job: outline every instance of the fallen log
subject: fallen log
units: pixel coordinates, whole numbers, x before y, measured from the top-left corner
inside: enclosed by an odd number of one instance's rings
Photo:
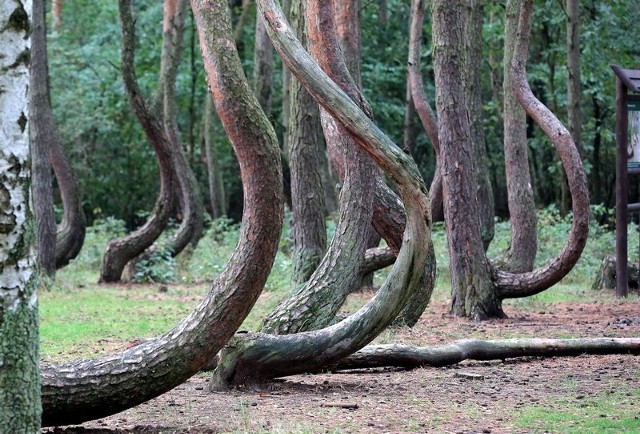
[[[456,364],[465,360],[501,360],[509,358],[538,356],[543,357],[565,357],[585,355],[622,354],[640,354],[640,338],[580,338],[576,339],[545,339],[461,340],[450,344],[434,347],[423,347],[402,344],[370,345],[328,367],[330,371],[394,366],[403,368],[438,367]]]

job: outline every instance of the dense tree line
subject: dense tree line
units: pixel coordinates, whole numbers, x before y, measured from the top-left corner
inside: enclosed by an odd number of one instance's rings
[[[80,184],[83,207],[89,221],[108,216],[120,217],[133,229],[150,211],[158,192],[157,167],[150,163],[153,155],[124,97],[119,68],[117,9],[113,3],[93,5],[91,17],[81,13],[88,6],[80,0],[64,3],[64,22],[58,29],[50,29],[49,51],[52,100],[55,116]],[[613,205],[614,116],[614,80],[608,64],[634,65],[637,49],[628,35],[639,11],[627,2],[581,1],[580,18],[581,89],[579,101],[582,123],[580,146],[588,177],[592,204]],[[415,114],[405,121],[410,4],[392,0],[385,2],[364,2],[360,11],[362,27],[362,87],[378,125],[396,141],[409,146],[427,182],[433,177],[435,165],[432,147]],[[504,117],[502,95],[505,3],[492,1],[484,6],[482,18],[482,53],[479,78],[488,169],[495,200],[495,215],[508,219],[502,124]],[[532,32],[528,73],[534,93],[563,120],[568,120],[566,10],[560,2],[547,0],[536,8]],[[177,120],[181,141],[203,191],[208,193],[206,149],[202,144],[206,111],[204,76],[191,13],[185,16],[184,47],[176,82]],[[537,207],[555,206],[566,211],[567,200],[558,186],[562,170],[553,148],[540,132],[530,124],[527,146],[530,154],[532,184]],[[162,6],[159,2],[142,2],[137,9],[136,67],[141,88],[148,95],[154,90],[160,67]],[[214,119],[208,128],[225,191],[224,214],[237,218],[240,214],[241,192],[235,159],[219,124]],[[249,77],[254,74],[255,6],[248,2],[245,25],[236,29],[243,65]],[[283,69],[277,56],[274,64],[269,115],[281,140],[285,134],[282,104]],[[424,41],[420,56],[426,92],[433,106],[434,88],[431,42],[431,20],[424,22]],[[242,13],[242,4],[237,4],[234,13],[236,25]]]

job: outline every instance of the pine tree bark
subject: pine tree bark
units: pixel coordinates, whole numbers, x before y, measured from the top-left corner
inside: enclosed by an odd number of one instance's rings
[[[211,97],[207,94],[204,102],[203,123],[203,145],[205,153],[208,187],[211,211],[211,215],[214,220],[226,215],[227,203],[224,191],[224,185],[221,171],[218,162],[217,146],[213,136],[214,111]]]
[[[489,173],[483,124],[483,112],[481,92],[481,80],[483,41],[482,33],[484,0],[465,0],[463,17],[465,29],[464,34],[464,51],[463,84],[470,124],[472,159],[472,163],[477,189],[477,212],[480,216],[481,234],[485,251],[493,239],[495,231],[495,202]]]
[[[442,195],[442,181],[440,147],[438,136],[438,128],[436,116],[427,98],[422,79],[420,67],[420,59],[422,43],[422,31],[424,19],[424,0],[412,0],[408,68],[408,75],[413,104],[428,138],[432,145],[435,156],[435,168],[433,178],[429,190],[432,219],[437,222],[443,220]]]
[[[281,336],[258,334],[239,336],[225,349],[211,385],[215,388],[224,388],[230,385],[241,385],[250,386],[260,381],[313,369],[339,359],[365,345],[391,322],[419,282],[427,261],[434,261],[429,249],[424,248],[423,242],[430,243],[429,205],[424,184],[414,162],[377,129],[366,114],[322,72],[318,65],[313,62],[289,28],[277,4],[269,0],[260,0],[259,6],[276,49],[292,71],[324,108],[353,134],[358,144],[370,154],[375,161],[397,185],[405,202],[407,214],[407,230],[398,258],[387,280],[375,298],[354,315],[336,325],[317,331]]]
[[[578,150],[569,132],[552,112],[533,95],[526,77],[526,64],[533,6],[533,0],[523,0],[520,12],[517,40],[512,61],[512,72],[516,97],[527,113],[540,127],[556,148],[566,174],[572,201],[573,220],[567,242],[557,256],[540,268],[527,273],[513,274],[498,270],[493,270],[493,277],[501,298],[526,297],[543,291],[558,282],[571,270],[578,260],[586,244],[589,227],[589,196],[586,176]]]
[[[568,128],[580,153],[581,151],[581,133],[582,125],[580,100],[581,94],[581,86],[580,82],[581,78],[580,69],[581,58],[580,47],[580,8],[578,0],[566,0],[567,24],[567,70],[568,74],[567,81],[567,99],[568,121]]]
[[[467,339],[436,347],[420,347],[412,345],[395,344],[383,345],[370,345],[327,368],[333,370],[362,369],[380,367],[399,367],[409,369],[421,367],[441,367],[456,364],[466,360],[501,360],[518,357],[562,357],[581,356],[587,354],[640,354],[640,338],[592,338],[570,339],[519,339],[485,340]]]
[[[360,269],[362,265],[367,244],[372,213],[372,203],[376,169],[369,157],[361,151],[353,141],[347,131],[322,109],[322,125],[329,150],[343,161],[339,164],[345,169],[340,197],[340,210],[335,235],[318,267],[305,284],[295,295],[282,304],[264,321],[263,332],[279,334],[288,334],[323,328],[333,322],[336,314],[348,295],[359,288],[361,281]],[[356,94],[357,88],[354,83],[348,83],[350,76],[342,55],[336,34],[336,15],[332,4],[328,2],[320,7],[312,1],[306,3],[307,8],[299,9],[307,14],[309,50],[331,77],[341,79],[346,91]],[[294,6],[290,12],[293,19],[298,11]],[[295,143],[289,140],[290,147]],[[292,182],[294,172],[292,168]]]
[[[63,18],[63,0],[52,0],[52,6],[53,24],[53,28],[56,32],[62,28]]]
[[[176,79],[181,56],[187,0],[165,0],[163,19],[163,45],[161,57],[161,70],[162,78],[158,81],[163,85],[162,100],[162,116],[165,128],[173,149],[172,155],[174,168],[179,190],[178,198],[182,216],[181,223],[170,242],[170,250],[173,257],[177,256],[190,244],[194,249],[202,235],[204,206],[201,191],[194,173],[190,166],[179,136],[177,117]]]
[[[0,59],[0,359],[0,430],[9,433],[39,433],[41,416],[40,383],[38,369],[38,304],[34,223],[29,204],[29,138],[28,119],[29,59],[32,5],[31,1],[18,2],[10,1],[0,1],[0,45],[2,52]]]
[[[458,316],[466,316],[479,320],[494,317],[504,317],[501,302],[492,284],[489,264],[485,255],[479,217],[475,173],[472,159],[473,149],[470,119],[467,108],[463,84],[465,41],[463,30],[465,24],[463,13],[465,0],[434,0],[432,5],[433,44],[439,135],[442,161],[444,210],[448,241],[452,282],[452,313]]]
[[[291,199],[293,219],[294,261],[293,283],[301,284],[309,280],[320,264],[327,248],[327,240],[325,220],[326,212],[322,172],[323,166],[320,162],[324,157],[324,140],[321,127],[318,105],[298,81],[292,77],[290,83],[289,122],[288,126],[287,151],[291,181]],[[292,0],[289,18],[292,26],[303,45],[307,45],[307,35],[305,13],[306,2],[299,0]]]
[[[520,0],[508,0],[505,9],[503,102],[505,170],[506,176],[508,205],[510,214],[511,236],[510,250],[500,262],[499,268],[516,273],[532,271],[537,251],[537,244],[536,211],[529,167],[528,147],[526,133],[527,128],[525,112],[516,99],[513,87],[511,65],[517,34]]]
[[[128,262],[135,258],[151,246],[165,228],[171,213],[179,185],[174,170],[173,149],[171,140],[162,122],[149,106],[145,100],[138,85],[134,67],[135,37],[135,23],[133,19],[130,2],[123,0],[119,2],[122,41],[121,58],[121,71],[126,92],[131,106],[155,152],[160,171],[160,191],[153,210],[150,216],[142,227],[120,239],[112,240],[107,247],[101,268],[99,282],[104,283],[120,281],[124,268]]]
[[[32,171],[40,173],[34,179],[34,202],[37,206],[35,211],[37,215],[43,215],[43,219],[36,218],[42,243],[39,243],[38,253],[40,266],[49,274],[66,265],[77,256],[83,244],[86,228],[86,223],[81,204],[77,183],[68,160],[63,151],[62,137],[56,125],[51,108],[48,72],[48,59],[46,47],[46,28],[44,8],[39,0],[34,3],[34,25],[32,37],[31,60],[32,77],[31,90],[31,111]],[[59,187],[63,210],[62,219],[56,230],[53,206],[51,167],[54,172]],[[41,199],[52,203],[40,207]],[[43,175],[42,182],[35,181]],[[53,236],[50,234],[53,226]],[[52,268],[52,257],[54,263]]]
[[[272,95],[274,66],[273,47],[266,31],[264,23],[258,16],[256,19],[254,56],[254,85],[255,91],[261,106],[267,115],[270,116],[272,108]]]
[[[177,182],[176,199],[179,206],[181,217],[180,224],[168,243],[168,248],[171,256],[176,258],[188,245],[195,249],[203,231],[203,219],[204,207],[202,195],[194,173],[190,166],[180,138],[177,121],[176,88],[177,73],[181,58],[187,0],[165,0],[163,14],[163,32],[160,71],[154,105],[154,111],[157,117],[161,119],[172,149],[172,166]],[[151,257],[153,253],[158,247],[154,244],[127,264],[127,276],[133,276],[138,264],[142,259]]]
[[[46,29],[44,0],[34,0],[33,5],[33,29],[31,47],[31,72],[29,100],[30,108],[30,120],[29,125],[30,131],[32,164],[31,168],[33,209],[36,223],[37,257],[38,265],[43,272],[50,276],[54,276],[56,268],[56,226],[53,203],[52,176],[51,166],[48,155],[51,140],[56,128],[50,106],[48,82],[48,73],[46,49]]]
[[[477,320],[505,316],[500,301],[506,298],[524,297],[535,294],[551,287],[571,270],[579,258],[585,245],[588,232],[589,204],[587,185],[582,163],[570,134],[551,111],[533,96],[528,83],[525,70],[533,4],[532,0],[524,0],[521,6],[516,44],[512,61],[512,76],[515,95],[527,113],[541,128],[555,146],[567,173],[573,204],[573,221],[567,242],[557,256],[538,269],[523,273],[511,273],[491,266],[484,253],[474,198],[469,145],[470,141],[470,128],[461,93],[462,21],[460,2],[433,1],[432,6],[434,33],[434,64],[436,72],[436,81],[439,130],[443,161],[445,210],[452,276],[452,312],[457,315],[470,317]]]
[[[193,0],[192,5],[200,37],[202,53],[205,60],[208,81],[222,122],[238,157],[245,194],[244,213],[238,245],[230,261],[198,307],[173,330],[120,353],[96,360],[55,367],[43,367],[44,426],[77,423],[115,413],[152,398],[182,383],[208,363],[244,320],[264,286],[277,251],[281,230],[283,197],[278,143],[271,125],[262,111],[244,75],[232,36],[227,2],[223,0],[211,1]],[[124,9],[130,6],[125,0],[121,0]]]

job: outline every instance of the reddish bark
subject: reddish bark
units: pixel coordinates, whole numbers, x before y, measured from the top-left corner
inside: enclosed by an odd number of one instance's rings
[[[42,368],[43,388],[43,426],[77,423],[115,413],[152,398],[180,384],[207,364],[243,321],[260,293],[270,271],[280,239],[283,198],[278,144],[274,132],[244,77],[231,33],[227,1],[219,0],[214,2],[193,0],[192,4],[199,32],[207,76],[219,114],[238,157],[245,195],[244,213],[238,245],[230,261],[199,306],[173,330],[121,353],[94,360],[63,366],[46,366]],[[126,9],[130,6],[127,0],[121,0],[121,7]]]
[[[573,267],[580,257],[587,240],[589,224],[589,199],[586,176],[579,153],[570,133],[552,112],[533,95],[526,76],[526,64],[533,6],[533,0],[524,0],[520,10],[518,37],[512,62],[512,70],[515,92],[518,100],[528,114],[540,127],[555,146],[565,170],[572,200],[573,218],[571,229],[566,244],[556,257],[540,268],[527,273],[513,274],[497,270],[492,271],[501,298],[508,298],[529,296],[545,290],[561,280]]]
[[[422,30],[424,18],[424,0],[412,0],[410,34],[408,68],[408,74],[413,104],[428,138],[432,145],[435,155],[436,165],[429,191],[432,217],[435,222],[443,220],[442,195],[442,181],[440,147],[438,136],[438,128],[436,116],[428,101],[422,79],[420,68],[420,57],[422,41]]]

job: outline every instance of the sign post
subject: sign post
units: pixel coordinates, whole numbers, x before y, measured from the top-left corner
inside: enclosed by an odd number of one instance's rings
[[[628,237],[627,233],[628,219],[628,212],[640,211],[640,203],[628,204],[628,174],[640,174],[640,137],[638,137],[638,128],[637,121],[631,123],[634,127],[633,136],[630,144],[629,137],[629,112],[640,111],[640,70],[624,69],[615,65],[611,65],[616,77],[616,296],[625,298],[628,294]]]

